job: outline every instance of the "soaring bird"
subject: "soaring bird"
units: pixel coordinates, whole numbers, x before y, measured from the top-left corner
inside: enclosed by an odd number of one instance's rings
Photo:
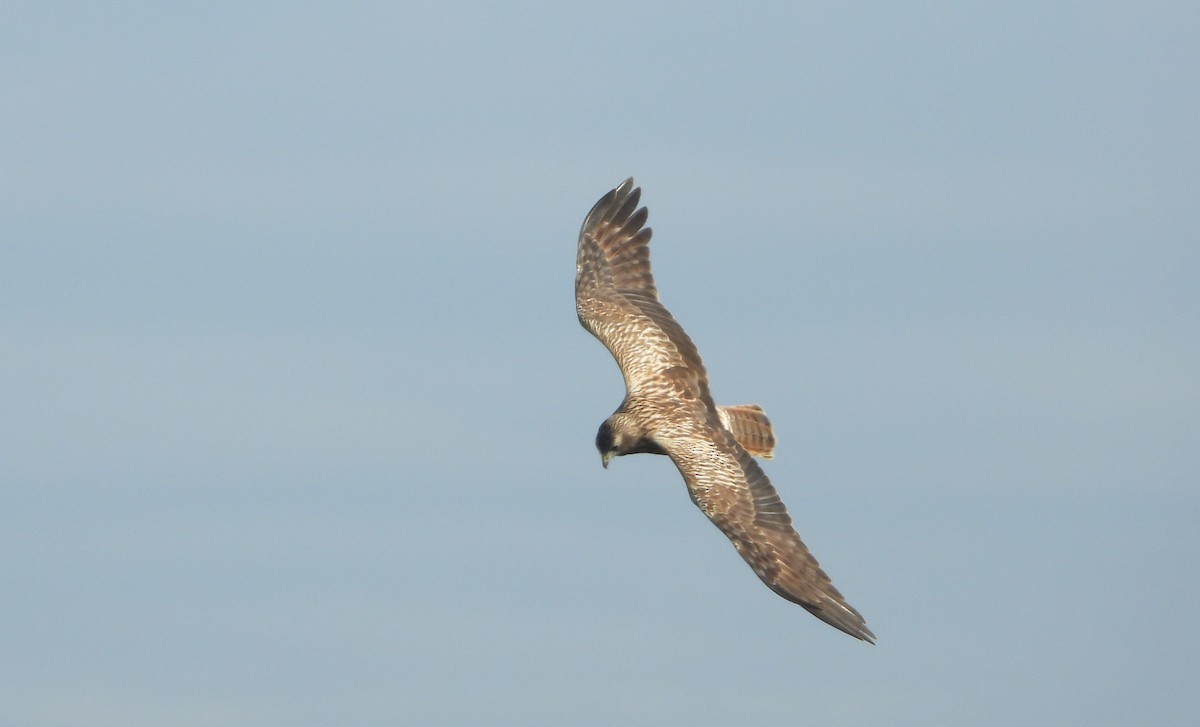
[[[606,469],[613,456],[642,453],[667,455],[676,465],[696,506],[723,532],[761,580],[778,595],[800,605],[821,620],[857,638],[874,643],[874,636],[857,610],[848,604],[798,535],[782,501],[753,456],[771,457],[775,442],[770,422],[758,405],[716,406],[710,392],[706,372],[694,343],[659,300],[649,261],[648,209],[638,206],[641,191],[630,178],[600,198],[586,217],[579,236],[576,277],[576,303],[579,322],[608,348],[622,371],[627,393],[619,408],[600,425],[595,442]]]

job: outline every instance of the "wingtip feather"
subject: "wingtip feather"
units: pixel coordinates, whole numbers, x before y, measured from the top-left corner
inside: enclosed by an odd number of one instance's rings
[[[871,630],[867,627],[864,619],[855,609],[830,597],[826,597],[825,602],[819,606],[814,607],[803,604],[813,615],[828,624],[849,635],[874,645],[876,637]]]
[[[640,199],[641,189],[635,186],[633,177],[628,177],[625,181],[602,196],[593,206],[586,217],[581,228],[581,237],[593,231],[603,223],[615,220],[629,218],[634,212]]]

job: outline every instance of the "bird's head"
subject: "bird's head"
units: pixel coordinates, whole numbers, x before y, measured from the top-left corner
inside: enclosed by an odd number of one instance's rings
[[[601,455],[602,463],[606,468],[613,457],[637,453],[666,454],[665,449],[648,434],[643,427],[639,425],[638,419],[625,410],[619,410],[601,424],[596,437],[596,446]]]
[[[613,457],[624,453],[620,450],[618,433],[614,427],[612,418],[611,417],[602,423],[597,433],[595,442],[602,459],[602,465],[606,468]]]

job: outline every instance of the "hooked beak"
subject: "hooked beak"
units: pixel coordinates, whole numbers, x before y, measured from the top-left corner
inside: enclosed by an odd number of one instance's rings
[[[614,455],[612,451],[607,451],[602,454],[602,466],[606,469]]]

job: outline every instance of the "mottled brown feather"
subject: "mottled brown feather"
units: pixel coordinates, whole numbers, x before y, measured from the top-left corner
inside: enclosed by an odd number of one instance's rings
[[[768,459],[773,458],[773,453],[776,443],[772,425],[761,407],[755,404],[743,405],[717,406],[717,410],[720,421],[744,449],[753,456]]]
[[[659,300],[650,267],[648,244],[652,233],[645,225],[648,213],[646,208],[636,209],[641,192],[628,178],[623,184],[607,194],[592,208],[581,229],[577,257],[576,297],[577,311],[581,324],[607,347],[617,360],[629,392],[635,395],[661,386],[660,372],[679,366],[697,373],[698,395],[711,403],[704,368],[697,350],[691,340]]]
[[[676,464],[696,505],[717,525],[764,583],[782,597],[799,604],[824,621],[862,640],[875,640],[862,618],[843,598],[801,540],[779,496],[749,451],[771,452],[775,442],[769,422],[758,406],[725,408],[725,420],[712,400],[704,367],[692,341],[660,302],[650,268],[648,210],[638,207],[640,192],[629,178],[598,201],[585,220],[580,233],[577,258],[576,301],[580,323],[609,349],[621,369],[628,393],[620,408],[606,423],[626,445],[619,454],[638,452],[666,453]]]

